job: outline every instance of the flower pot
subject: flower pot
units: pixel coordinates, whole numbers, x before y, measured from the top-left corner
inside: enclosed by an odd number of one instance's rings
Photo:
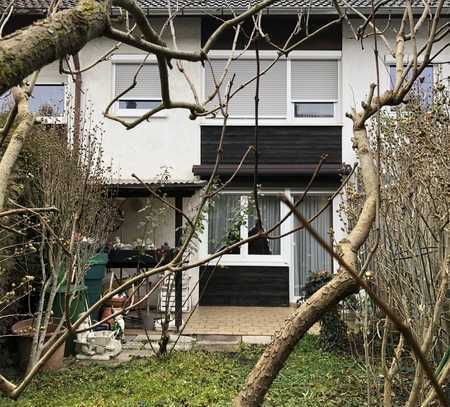
[[[17,341],[19,357],[19,365],[21,369],[26,370],[30,356],[33,337],[33,325],[34,319],[28,319],[26,320],[20,321],[14,324],[11,329],[12,333],[17,336]],[[65,343],[64,341],[44,364],[41,369],[43,371],[56,370],[62,367],[64,355]],[[46,341],[54,333],[60,320],[53,318],[49,323],[46,335]]]

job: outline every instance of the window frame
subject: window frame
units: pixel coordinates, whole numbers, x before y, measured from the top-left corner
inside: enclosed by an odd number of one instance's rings
[[[283,58],[286,60],[286,117],[264,116],[259,116],[262,125],[278,125],[311,126],[342,125],[342,51],[319,51],[292,51],[287,58]],[[337,61],[338,93],[338,99],[332,101],[334,105],[334,117],[295,117],[295,102],[331,102],[328,100],[292,100],[291,95],[291,61],[300,59],[311,60],[333,60]],[[254,117],[246,116],[230,116],[228,120],[228,125],[254,125]],[[213,117],[210,116],[202,118],[201,125],[212,125],[216,126],[223,123],[221,116]],[[230,51],[222,51],[212,50],[209,56],[211,60],[226,58],[230,56]],[[233,56],[239,56],[239,59],[255,59],[255,55],[254,51],[250,50],[244,52],[236,50]],[[278,54],[274,51],[266,51],[260,51],[260,58],[265,60],[269,59],[273,60]],[[204,101],[206,95],[206,67],[202,69],[202,96]]]
[[[157,61],[155,56],[147,56],[147,54],[114,54],[111,58],[112,79],[111,84],[111,100],[116,96],[115,92],[116,84],[116,67],[120,64],[136,64],[138,65],[144,62],[145,65],[157,65]],[[124,96],[115,102],[112,108],[114,114],[120,117],[128,117],[132,118],[139,117],[148,112],[151,109],[128,109],[119,107],[119,100],[128,101],[132,100],[141,101],[155,101],[162,102],[162,98],[157,99],[153,98],[144,98],[128,97]],[[159,118],[167,117],[166,111],[155,113],[152,117]]]
[[[384,63],[386,75],[386,90],[392,90],[396,84],[392,82],[391,73],[391,68],[396,66],[395,60],[391,57],[385,57]],[[432,69],[432,83],[434,87],[437,82],[439,65],[442,63],[440,59],[437,59],[426,66],[433,68]],[[409,63],[408,59],[405,60],[405,67]],[[393,105],[390,109],[390,111],[394,111],[395,107]],[[423,63],[419,59],[418,64]]]
[[[220,256],[210,260],[209,264],[213,265],[228,266],[280,266],[289,268],[289,299],[290,303],[295,303],[303,297],[296,296],[294,291],[295,279],[294,275],[295,259],[295,253],[294,232],[284,237],[280,242],[280,248],[281,260],[277,259],[273,259],[273,255],[269,256],[265,255],[242,256],[238,254]],[[293,203],[293,196],[305,193],[304,189],[293,187],[281,187],[274,189],[263,189],[260,193],[269,195],[274,194],[278,195],[282,192]],[[201,234],[201,242],[199,248],[199,256],[206,258],[211,257],[208,254],[208,218],[206,217],[203,222],[204,227]],[[339,228],[340,222],[339,217],[335,216],[335,203],[332,202],[329,209],[330,213],[330,224],[333,228],[334,232],[334,238],[337,242],[342,236]],[[294,226],[294,217],[290,216],[282,223],[280,232],[283,234],[291,231]],[[315,189],[308,191],[308,196],[315,195],[324,195],[328,197],[332,195],[336,191],[328,189]],[[251,194],[250,189],[228,189],[220,193],[239,194]],[[282,217],[290,211],[282,202],[280,206],[281,215]],[[336,260],[332,259],[333,273],[339,266]]]
[[[233,265],[287,265],[286,251],[283,245],[283,240],[280,243],[280,254],[261,255],[248,253],[248,244],[245,244],[240,247],[240,253],[223,255],[220,259],[220,264]],[[252,191],[245,189],[247,190],[226,190],[219,193],[223,195],[240,195],[241,211],[243,212],[248,203],[248,197],[252,195]],[[205,223],[205,229],[204,233],[206,237],[205,242],[205,253],[210,257],[213,253],[209,252],[208,238],[209,216],[208,214]],[[240,235],[241,239],[247,238],[249,229],[248,220],[248,216],[246,216],[246,222],[243,223],[240,228]],[[280,201],[280,220],[287,213],[288,207]],[[275,195],[279,194],[279,191],[271,190],[261,192],[261,196]],[[287,232],[285,221],[281,226],[281,233]]]
[[[63,123],[65,116],[66,118],[67,105],[67,101],[66,97],[67,93],[67,83],[61,82],[53,82],[48,81],[44,82],[37,82],[34,86],[53,86],[58,85],[63,87],[63,109],[62,114],[53,115],[45,116],[38,115],[37,118],[42,122],[55,124],[59,123]]]
[[[220,51],[211,51],[210,56],[210,61],[217,60],[228,59],[230,55],[230,52]],[[286,116],[267,115],[269,116],[258,115],[261,120],[271,120],[286,121],[289,117],[289,110],[286,104]],[[270,51],[260,51],[260,60],[273,61],[277,55]],[[241,54],[237,51],[235,51],[240,60],[255,60],[254,53],[255,52],[247,51]],[[245,121],[249,120],[254,121],[254,116],[248,115],[233,115],[229,114],[229,119],[234,120],[243,120]],[[202,70],[202,95],[204,101],[206,97],[206,65]],[[219,119],[222,123],[223,119],[222,117],[218,111],[217,116],[221,119]],[[217,120],[216,118],[210,117],[206,117],[207,120]],[[284,58],[279,59],[286,61],[286,67],[288,64],[288,59]],[[286,76],[286,85],[288,88],[288,79]],[[239,85],[236,82],[235,85]],[[286,90],[287,95],[288,90]]]
[[[61,124],[65,123],[65,120],[67,116],[67,91],[68,83],[59,81],[47,81],[39,82],[39,81],[34,85],[35,87],[42,86],[63,86],[63,110],[61,114],[53,115],[40,115],[36,114],[36,120],[43,123],[48,124]],[[12,96],[10,93],[9,97],[13,103]],[[9,94],[12,90],[8,90]]]
[[[341,86],[342,82],[341,73],[342,70],[341,65],[341,52],[338,56],[330,57],[334,54],[330,54],[322,52],[317,52],[317,56],[312,54],[309,58],[307,54],[302,56],[294,53],[290,59],[288,71],[288,85],[290,114],[291,120],[301,125],[305,125],[305,122],[312,122],[316,123],[320,120],[321,125],[336,124],[339,120],[339,116],[341,112],[340,108],[342,97]],[[292,66],[291,62],[294,60],[329,60],[337,62],[337,74],[338,82],[337,86],[338,92],[338,98],[336,99],[325,100],[321,99],[295,99],[291,97],[291,85],[292,77],[291,72]],[[299,117],[295,116],[295,103],[333,103],[333,117]]]

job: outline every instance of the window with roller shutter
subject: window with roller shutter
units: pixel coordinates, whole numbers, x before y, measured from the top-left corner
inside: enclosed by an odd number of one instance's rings
[[[159,76],[159,72],[157,64],[149,63],[142,65],[138,63],[114,63],[115,75],[115,80],[114,87],[115,97],[125,92],[119,99],[117,103],[117,108],[119,112],[134,112],[138,113],[143,110],[147,111],[157,106],[162,102]],[[136,86],[131,89],[126,91],[133,83],[136,72]]]
[[[275,60],[261,57],[260,68],[261,72],[259,98],[259,118],[298,122],[299,120],[316,122],[322,119],[330,123],[337,120],[338,116],[339,96],[339,62],[337,58],[304,58],[300,59],[294,58]],[[216,108],[221,104],[225,105],[227,92],[233,78],[232,88],[230,93],[232,97],[228,106],[229,117],[235,119],[251,119],[255,116],[256,59],[246,57],[232,61],[229,66],[226,58],[216,57],[210,60],[211,64],[205,66],[205,98],[209,98],[208,107],[215,110],[216,116],[220,116],[221,111]],[[220,85],[218,93],[216,83]]]
[[[259,104],[259,116],[262,118],[287,118],[287,60],[281,60],[274,63],[260,79]],[[221,101],[224,104],[230,80],[234,77],[231,93],[235,91],[242,85],[255,78],[256,72],[256,60],[252,59],[240,59],[231,62],[219,89]],[[230,117],[245,118],[249,118],[254,117],[255,111],[255,94],[256,80],[254,80],[243,88],[238,91],[230,100],[228,113]],[[211,59],[211,66],[207,65],[205,69],[205,96],[207,97],[213,94],[216,89],[215,83],[219,83],[227,65],[227,59]],[[260,72],[264,72],[273,62],[273,60],[264,59],[260,61]],[[217,93],[208,105],[211,109],[218,105],[220,100]]]
[[[298,118],[333,118],[336,114],[336,106],[338,102],[338,87],[339,83],[338,74],[338,60],[308,60],[291,60],[291,100],[294,105],[294,116]]]

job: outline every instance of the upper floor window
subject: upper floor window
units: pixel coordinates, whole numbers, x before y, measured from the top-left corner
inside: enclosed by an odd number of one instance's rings
[[[0,113],[2,114],[7,112],[11,110],[13,106],[13,99],[10,91],[7,91],[7,92],[1,95],[0,98]]]
[[[65,99],[65,86],[62,82],[57,84],[36,84],[33,89],[33,91],[29,100],[29,111],[37,114],[41,116],[61,117],[64,113]],[[0,98],[0,111],[3,112],[10,110],[13,104],[13,100],[10,91],[9,91]]]
[[[324,120],[336,120],[338,116],[339,90],[339,70],[338,57],[301,58],[294,56],[289,59],[281,59],[277,61],[263,54],[260,61],[260,68],[259,115],[260,119],[307,120],[311,121]],[[219,82],[226,70],[226,75],[219,89],[221,102],[225,103],[227,86],[234,74],[233,88],[231,92],[232,96],[228,108],[229,117],[238,119],[253,118],[255,114],[256,61],[253,55],[250,60],[247,55],[231,62],[227,70],[227,59],[213,56],[211,66],[207,65],[205,69],[205,96],[209,97],[216,90],[215,83]],[[219,98],[216,94],[209,106],[209,108],[217,107]]]
[[[430,66],[426,66],[415,82],[411,90],[413,95],[418,98],[425,107],[431,106],[433,98],[433,88],[434,84],[433,73],[433,65],[428,65]],[[392,63],[389,67],[390,84],[390,88],[394,88],[396,81],[396,66]],[[412,72],[411,69],[408,74],[407,79],[411,78]]]
[[[287,92],[287,73],[285,60],[279,60],[263,75],[260,77],[259,100],[259,116],[262,118],[286,118],[287,110],[286,102]],[[256,59],[240,59],[231,62],[228,70],[220,88],[220,94],[221,102],[224,103],[226,96],[226,87],[234,74],[233,88],[232,86],[231,93],[235,91],[242,85],[253,79],[256,74]],[[238,91],[231,99],[228,108],[229,115],[233,117],[246,118],[254,117],[255,111],[255,102],[256,80],[254,80],[246,86]],[[211,68],[208,63],[206,68],[205,81],[206,96],[211,95],[215,90],[215,84],[214,77],[218,83],[227,65],[227,59],[211,59]],[[264,72],[273,61],[264,59],[260,61],[260,71]],[[219,103],[219,95],[216,95],[210,107]]]
[[[338,100],[338,64],[336,60],[293,60],[291,63],[291,100],[294,105],[294,116],[301,118],[331,118],[335,117]]]
[[[64,93],[65,89],[64,84],[37,84],[34,88],[31,96],[29,100],[29,110],[42,115],[57,116],[62,116],[64,112]]]
[[[121,96],[116,104],[116,108],[119,114],[142,114],[142,111],[147,111],[159,105],[162,101],[159,77],[158,65],[151,63],[145,63],[140,69],[141,63],[114,63],[115,76],[114,91],[116,96],[123,92],[133,84],[133,80],[137,71],[136,82],[136,86]]]

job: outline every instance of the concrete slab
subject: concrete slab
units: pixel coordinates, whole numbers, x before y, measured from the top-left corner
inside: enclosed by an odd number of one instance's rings
[[[197,349],[209,352],[238,352],[240,348],[241,338],[240,336],[230,335],[198,335],[197,338],[196,349]]]
[[[192,343],[177,343],[175,346],[174,351],[189,351],[191,350],[193,346]],[[171,344],[169,343],[168,347],[168,351],[171,351],[174,345],[173,343]]]
[[[131,361],[133,357],[127,352],[122,352],[113,359],[111,360],[113,361],[121,363],[125,363]]]
[[[253,335],[251,336],[242,336],[242,342],[247,343],[245,344],[265,345],[269,344],[271,341],[272,337],[270,336],[259,336]]]
[[[212,335],[205,334],[201,334],[196,336],[197,342],[206,341],[210,341],[228,343],[238,343],[242,340],[240,335],[226,335],[210,334]]]
[[[189,343],[191,344],[195,342],[197,340],[194,338],[195,337],[182,335],[178,338],[178,335],[174,334],[171,334],[170,337],[169,342],[174,342],[176,341],[178,343]]]
[[[89,356],[82,354],[77,354],[76,357],[79,360],[101,361],[108,361],[112,359],[112,357],[111,356],[107,354],[101,355],[95,355]]]
[[[161,335],[159,334],[149,334],[148,337],[144,334],[142,334],[136,336],[133,341],[140,342],[148,342],[148,338],[149,339],[152,341],[156,341],[160,340]]]
[[[125,350],[129,350],[142,349],[144,346],[144,342],[136,341],[129,341],[122,344],[122,349]]]

